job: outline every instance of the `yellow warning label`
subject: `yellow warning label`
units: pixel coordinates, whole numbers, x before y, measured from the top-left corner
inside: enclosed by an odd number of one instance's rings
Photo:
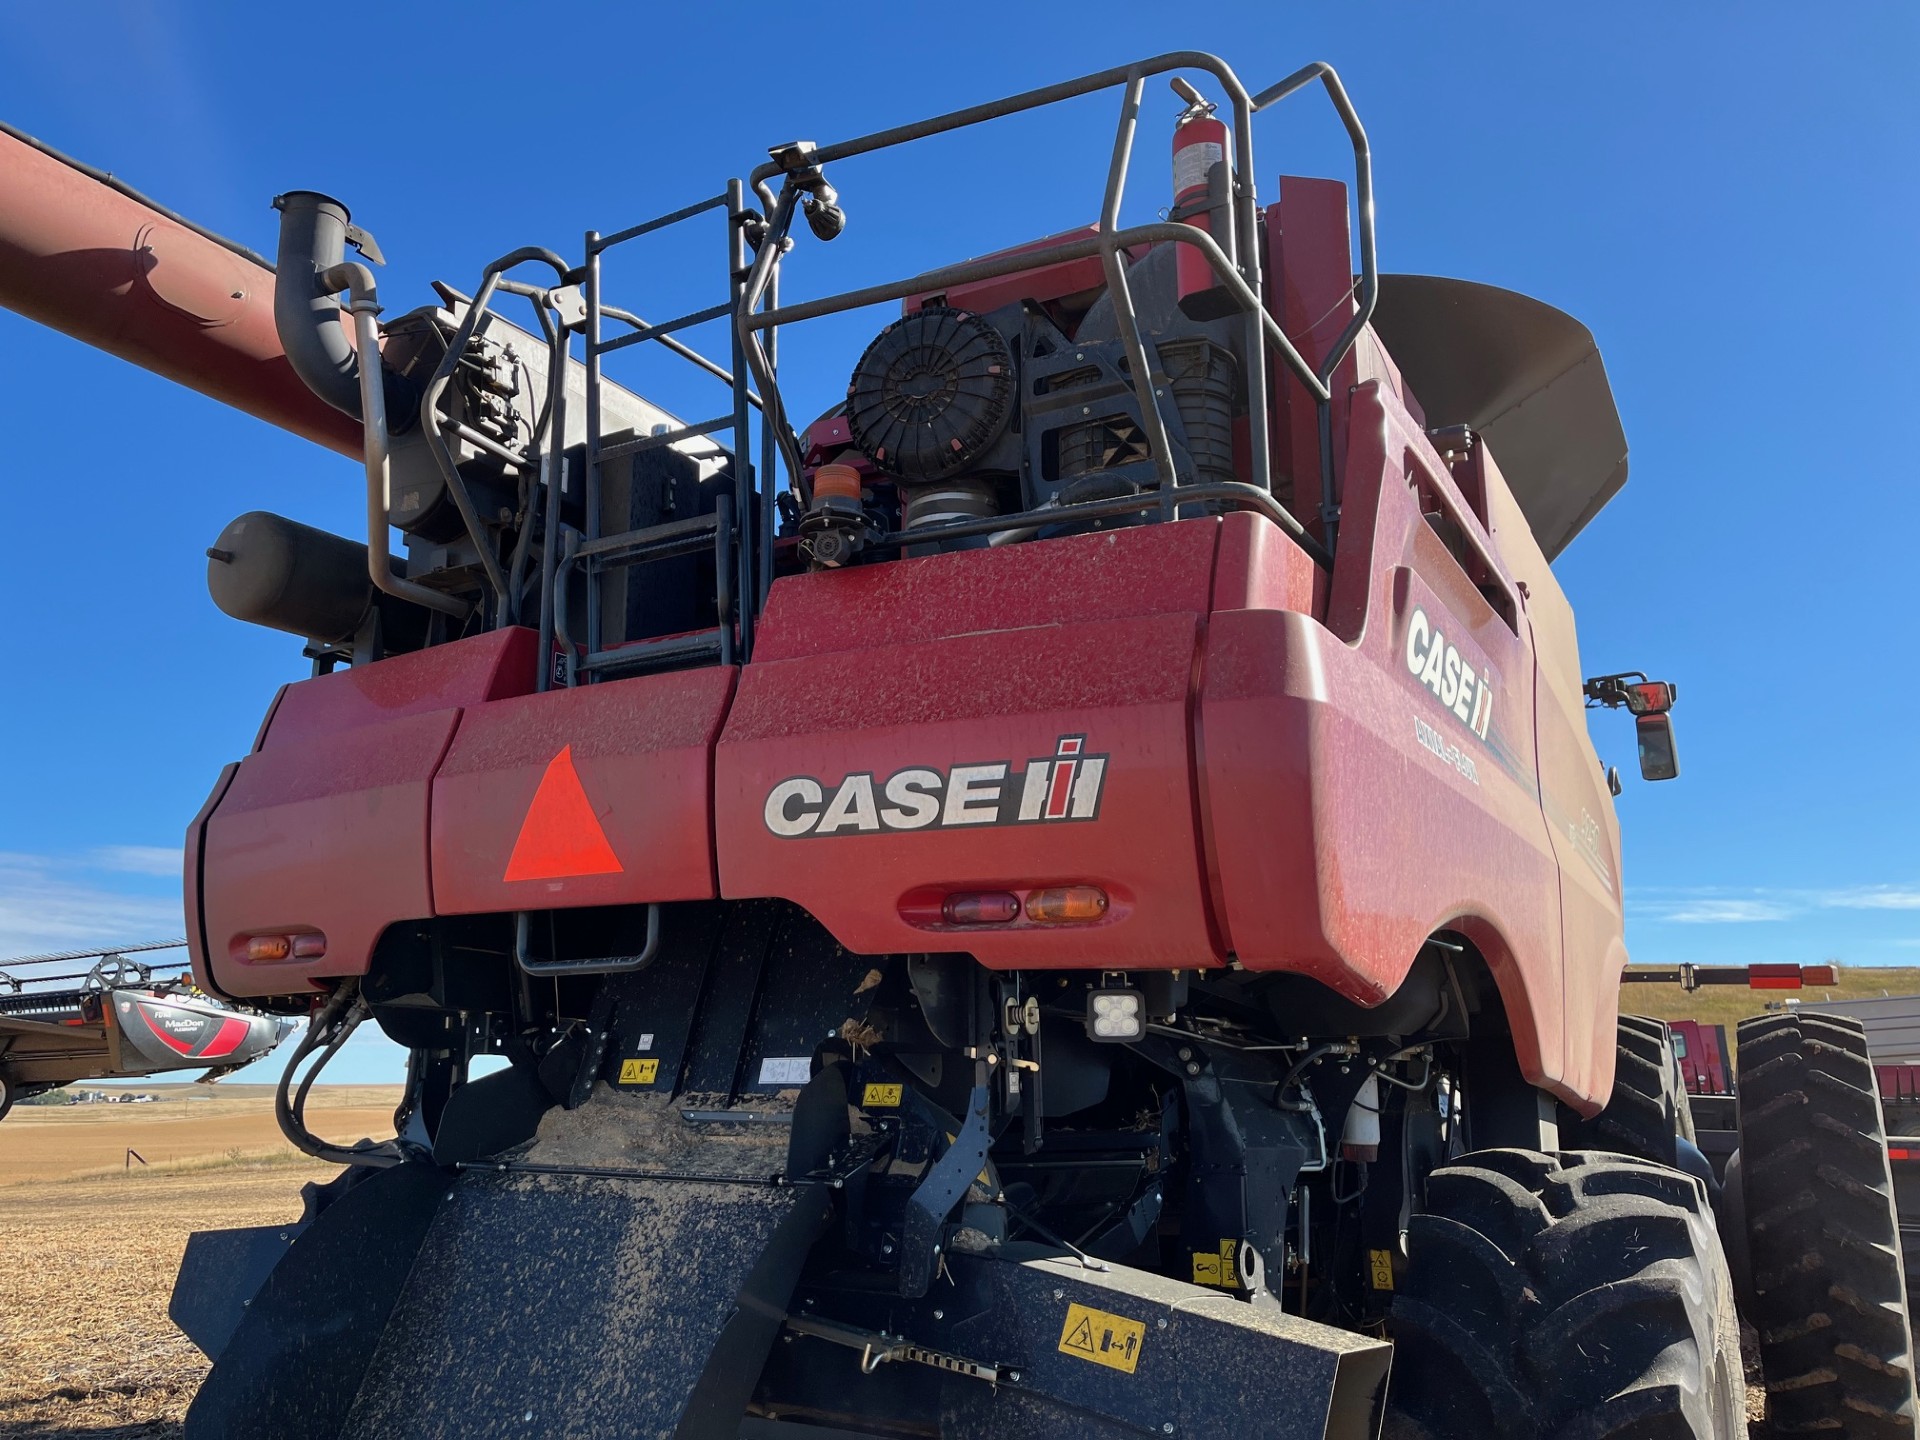
[[[1391,1252],[1386,1249],[1369,1249],[1369,1257],[1371,1277],[1371,1288],[1377,1291],[1393,1291],[1395,1287],[1391,1259]]]
[[[903,1085],[899,1083],[869,1083],[864,1086],[862,1105],[866,1108],[895,1108],[901,1106],[903,1099]]]
[[[631,1058],[622,1060],[618,1083],[622,1085],[651,1085],[656,1082],[659,1065],[658,1058]]]
[[[1192,1283],[1230,1289],[1239,1289],[1239,1275],[1236,1261],[1238,1240],[1224,1238],[1219,1244],[1218,1252],[1192,1252]]]
[[[1077,1304],[1069,1304],[1057,1349],[1062,1353],[1131,1374],[1135,1372],[1143,1346],[1145,1327],[1142,1322]]]

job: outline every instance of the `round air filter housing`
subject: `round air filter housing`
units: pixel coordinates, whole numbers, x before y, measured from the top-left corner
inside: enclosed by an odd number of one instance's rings
[[[891,324],[874,339],[856,366],[848,388],[846,412],[853,441],[885,471],[907,481],[936,481],[971,469],[1005,431],[1013,401],[1012,357],[1004,338],[977,314],[947,307],[926,307]]]

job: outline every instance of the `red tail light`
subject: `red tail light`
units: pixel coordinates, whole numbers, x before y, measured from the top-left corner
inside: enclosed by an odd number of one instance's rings
[[[948,923],[958,925],[994,925],[1011,923],[1019,917],[1021,909],[1019,898],[1008,892],[964,892],[948,896],[942,905],[942,916]]]

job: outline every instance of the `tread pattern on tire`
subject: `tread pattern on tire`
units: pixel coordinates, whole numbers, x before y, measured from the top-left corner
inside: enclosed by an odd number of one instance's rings
[[[1744,1389],[1731,1288],[1704,1185],[1686,1173],[1609,1153],[1498,1150],[1473,1153],[1429,1175],[1427,1211],[1411,1218],[1408,1240],[1410,1262],[1389,1321],[1396,1345],[1387,1435],[1442,1440],[1598,1440],[1603,1437],[1693,1437],[1722,1440],[1744,1435]]]
[[[1677,1165],[1675,1136],[1695,1140],[1694,1127],[1668,1024],[1643,1016],[1620,1015],[1618,1025],[1618,1040],[1614,1088],[1606,1108],[1588,1121],[1565,1111],[1561,1132],[1569,1147],[1606,1150],[1669,1166]]]
[[[1917,1433],[1913,1359],[1900,1244],[1878,1088],[1861,1026],[1844,1017],[1789,1012],[1740,1022],[1737,1081],[1741,1170],[1753,1273],[1752,1309],[1769,1396],[1769,1424],[1777,1435],[1817,1433],[1838,1440],[1913,1440]]]

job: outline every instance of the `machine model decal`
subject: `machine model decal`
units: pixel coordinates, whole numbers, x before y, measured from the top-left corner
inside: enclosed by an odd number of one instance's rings
[[[1475,785],[1479,784],[1477,766],[1472,756],[1456,744],[1445,738],[1436,728],[1417,715],[1414,720],[1416,741],[1424,748],[1455,769],[1462,776]]]
[[[1409,620],[1405,654],[1406,668],[1481,740],[1487,737],[1493,701],[1493,676],[1484,669],[1477,677],[1472,663],[1430,622],[1423,609],[1415,607]]]
[[[250,1034],[251,1028],[246,1018],[151,1002],[143,999],[131,1005],[123,999],[119,1004],[123,1014],[136,1013],[167,1048],[175,1053],[209,1059],[220,1059],[231,1055]]]
[[[770,833],[785,838],[1096,820],[1109,756],[1085,753],[1085,735],[1060,736],[1054,756],[1032,758],[1017,772],[1007,761],[953,766],[944,771],[927,767],[905,767],[880,780],[867,771],[849,774],[831,791],[816,778],[800,776],[780,781],[766,796],[763,819]]]

